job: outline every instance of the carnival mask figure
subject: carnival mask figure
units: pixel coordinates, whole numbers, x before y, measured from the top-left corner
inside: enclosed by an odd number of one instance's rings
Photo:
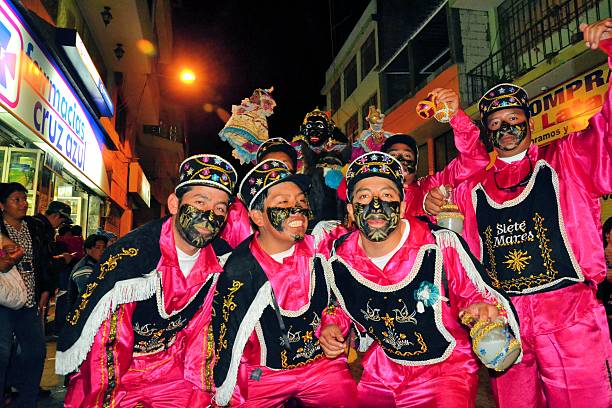
[[[256,89],[251,96],[242,100],[240,105],[232,105],[232,114],[223,128],[219,133],[220,138],[231,145],[234,149],[232,155],[242,163],[246,163],[255,161],[258,148],[269,139],[267,118],[272,115],[276,104],[271,95],[273,87],[266,89]]]
[[[306,142],[310,147],[319,148],[325,144],[332,135],[334,128],[333,123],[326,113],[327,112],[322,111],[317,108],[306,115],[300,129],[300,134],[304,137]]]

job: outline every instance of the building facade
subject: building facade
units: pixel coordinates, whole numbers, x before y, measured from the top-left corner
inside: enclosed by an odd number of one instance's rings
[[[159,68],[172,61],[172,35],[171,8],[168,0],[141,1],[1,0],[0,5],[0,43],[5,71],[0,77],[0,181],[16,181],[25,185],[29,192],[30,213],[44,210],[49,201],[60,200],[71,205],[74,222],[83,226],[84,234],[90,234],[100,226],[121,236],[149,219],[161,216],[179,163],[185,154],[182,133],[184,117],[170,106],[166,108],[160,95]],[[158,162],[148,159],[155,156],[164,158]],[[159,148],[165,149],[166,155],[159,155]]]
[[[478,120],[477,101],[486,90],[498,83],[512,82],[524,87],[530,95],[532,116],[535,122],[534,142],[544,144],[586,127],[588,118],[600,109],[609,78],[606,56],[598,51],[591,51],[584,46],[579,28],[580,23],[591,23],[612,15],[612,0],[557,0],[436,0],[414,7],[400,1],[384,1],[372,1],[356,27],[343,48],[328,71],[323,92],[337,122],[341,123],[356,113],[357,133],[365,127],[365,113],[354,107],[365,102],[365,96],[357,101],[346,98],[335,104],[332,90],[335,83],[345,84],[343,80],[352,54],[359,56],[358,40],[368,24],[372,24],[376,33],[377,64],[369,75],[378,76],[377,83],[367,82],[368,93],[377,92],[378,105],[386,115],[385,130],[394,133],[409,133],[418,140],[420,156],[428,159],[419,162],[418,175],[432,174],[447,165],[457,154],[450,126],[432,120],[423,121],[416,114],[416,104],[436,88],[452,88],[460,95],[462,107],[474,120]],[[612,216],[612,198],[603,197],[602,220]],[[356,88],[366,86],[363,80]]]

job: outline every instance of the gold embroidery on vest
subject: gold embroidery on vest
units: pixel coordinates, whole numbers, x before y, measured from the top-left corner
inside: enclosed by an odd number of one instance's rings
[[[495,288],[501,288],[507,291],[519,291],[530,288],[541,286],[554,281],[558,274],[558,270],[555,268],[554,261],[551,256],[552,250],[549,246],[550,240],[546,235],[547,229],[543,224],[544,219],[539,213],[535,213],[533,218],[536,235],[542,258],[545,271],[542,273],[529,276],[521,276],[506,280],[500,281],[496,270],[495,257],[493,252],[492,231],[489,225],[485,230],[485,244],[491,265],[491,270],[486,269],[487,273],[492,280],[492,283]],[[527,256],[527,252],[513,249],[506,255],[507,261],[504,261],[512,271],[520,273],[525,269],[532,256]]]
[[[529,265],[529,261],[532,257],[527,255],[529,254],[526,251],[513,249],[506,255],[506,260],[502,262],[506,264],[509,268],[517,273],[521,274],[524,269]]]
[[[98,277],[99,280],[103,280],[107,272],[114,270],[117,266],[119,261],[126,256],[133,257],[139,254],[139,249],[135,248],[127,248],[129,249],[122,248],[121,252],[114,255],[109,256],[108,260],[100,265],[100,273]]]

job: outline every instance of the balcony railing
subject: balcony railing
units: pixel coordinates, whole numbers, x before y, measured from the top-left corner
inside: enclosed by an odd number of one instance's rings
[[[560,1],[542,0],[523,0],[513,3],[505,12],[505,16],[500,23],[506,24],[510,20],[517,26],[512,37],[487,59],[467,73],[467,84],[468,104],[471,104],[480,98],[485,91],[498,83],[511,81],[529,71],[544,61],[548,61],[565,48],[582,40],[582,35],[579,29],[581,23],[593,23],[612,14],[612,0],[564,0]]]

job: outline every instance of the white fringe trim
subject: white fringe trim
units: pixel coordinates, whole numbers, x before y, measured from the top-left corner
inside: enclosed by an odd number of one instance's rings
[[[438,246],[442,249],[450,247],[456,250],[462,266],[471,282],[475,285],[478,291],[487,299],[494,299],[503,306],[507,313],[508,323],[512,330],[517,340],[521,343],[519,326],[512,311],[510,304],[502,295],[493,288],[486,284],[480,275],[474,264],[455,233],[447,230],[433,231]],[[521,352],[515,364],[521,362],[523,354],[522,349],[522,342],[521,345]]]
[[[236,385],[238,369],[243,352],[245,346],[259,320],[264,310],[270,303],[272,291],[270,282],[268,280],[259,290],[248,310],[240,326],[232,348],[232,355],[229,368],[225,380],[221,386],[217,387],[216,392],[213,398],[217,405],[222,406],[228,405]]]
[[[63,375],[76,371],[87,356],[92,346],[95,337],[104,321],[122,304],[146,300],[155,295],[156,289],[157,274],[155,270],[142,277],[135,278],[117,282],[114,287],[101,298],[94,308],[84,326],[80,336],[70,349],[63,352],[58,350],[56,354],[55,370],[56,374]]]

